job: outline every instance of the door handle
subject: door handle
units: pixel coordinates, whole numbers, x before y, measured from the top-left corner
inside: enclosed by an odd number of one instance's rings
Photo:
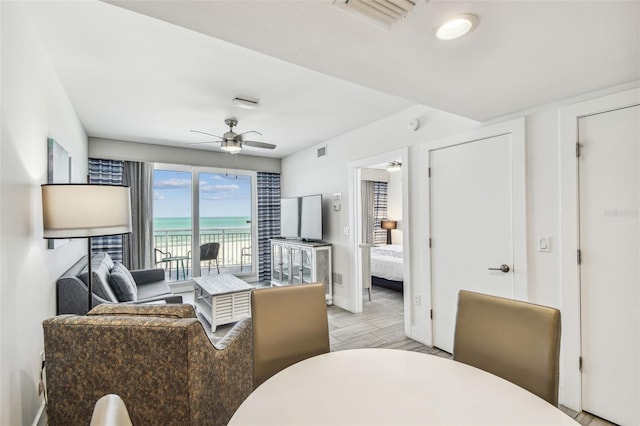
[[[510,271],[510,267],[508,265],[504,264],[503,264],[498,268],[488,268],[488,270],[491,270],[500,271],[504,273],[508,273]]]

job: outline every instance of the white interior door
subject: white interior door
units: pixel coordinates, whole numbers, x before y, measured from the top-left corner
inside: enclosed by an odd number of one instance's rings
[[[433,345],[452,353],[458,291],[464,289],[510,298],[515,297],[514,278],[514,212],[525,207],[519,206],[514,210],[514,192],[519,191],[519,186],[514,184],[513,139],[511,134],[505,134],[430,151],[430,206]],[[495,270],[503,265],[508,266],[508,271]],[[524,167],[520,163],[515,167]]]
[[[581,303],[582,406],[584,410],[622,425],[640,425],[640,359],[639,340],[640,330],[639,253],[640,133],[640,105],[586,117],[579,118],[579,137],[581,152],[579,159],[580,237],[581,264],[580,269]]]

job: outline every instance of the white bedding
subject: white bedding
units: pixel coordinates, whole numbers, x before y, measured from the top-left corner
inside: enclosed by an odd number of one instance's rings
[[[394,281],[403,281],[403,270],[402,247],[401,245],[387,245],[385,246],[372,247],[371,252],[371,275]]]

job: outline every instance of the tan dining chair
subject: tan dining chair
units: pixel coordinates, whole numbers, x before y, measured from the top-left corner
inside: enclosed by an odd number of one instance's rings
[[[459,293],[454,340],[453,359],[481,369],[503,378],[539,396],[555,406],[558,404],[559,368],[559,359],[561,326],[560,311],[554,308],[462,290]]]
[[[254,388],[281,370],[299,361],[330,351],[327,311],[323,284],[313,284],[295,285],[257,289],[252,292],[251,301],[253,329],[254,359]]]

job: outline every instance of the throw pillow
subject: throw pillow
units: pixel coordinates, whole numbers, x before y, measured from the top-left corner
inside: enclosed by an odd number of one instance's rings
[[[119,301],[123,302],[128,301],[133,301],[137,300],[137,287],[135,281],[127,268],[121,263],[115,263],[110,275],[109,281],[112,289]]]

